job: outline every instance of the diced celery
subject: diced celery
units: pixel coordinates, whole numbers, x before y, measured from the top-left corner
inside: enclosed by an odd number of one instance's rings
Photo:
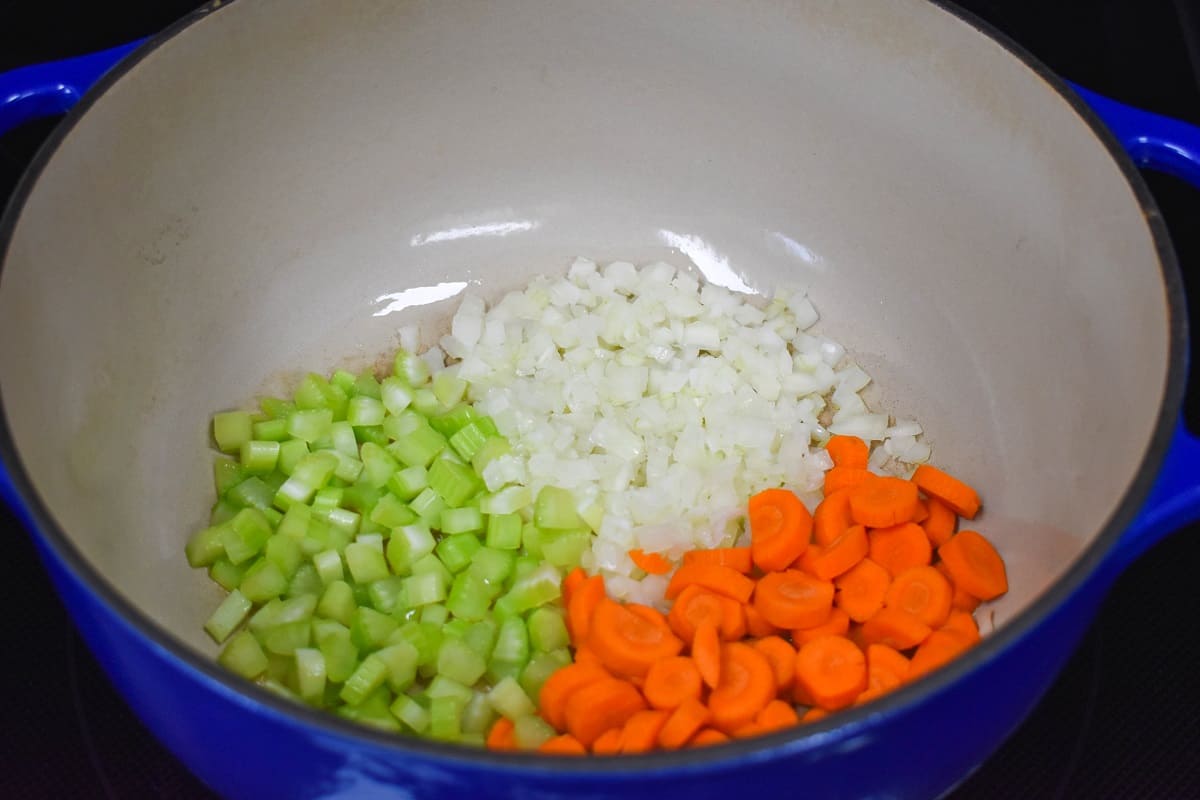
[[[225,549],[224,542],[226,535],[233,535],[230,525],[222,524],[199,530],[191,536],[185,546],[185,555],[190,566],[195,567],[209,566],[225,555]]]
[[[547,652],[535,654],[520,673],[520,684],[528,696],[535,699],[539,697],[541,688],[549,677],[558,670],[572,663],[572,657],[566,648]]]
[[[414,682],[416,677],[419,655],[415,647],[407,642],[398,642],[378,650],[375,654],[387,667],[387,680],[389,688],[395,692],[400,692],[409,688]]]
[[[445,410],[431,389],[427,388],[419,388],[414,393],[412,404],[412,409],[426,417],[432,417],[440,413]]]
[[[312,443],[329,435],[331,426],[334,421],[334,412],[326,407],[321,409],[310,409],[293,411],[287,418],[287,432],[290,437]]]
[[[461,402],[431,418],[429,424],[445,436],[449,437],[473,421],[478,419],[482,416],[468,403]]]
[[[346,564],[353,578],[357,583],[365,584],[388,577],[388,566],[382,551],[365,543],[355,542],[346,546],[344,553]]]
[[[375,399],[381,399],[381,391],[380,384],[371,370],[365,370],[355,378],[353,390],[346,390],[351,394],[371,397]]]
[[[211,507],[209,524],[212,526],[218,526],[232,519],[240,509],[235,506],[224,499],[220,499]]]
[[[485,468],[495,459],[511,452],[511,446],[508,440],[501,436],[491,435],[486,438],[482,444],[470,458],[472,466],[478,474],[482,475]],[[477,423],[476,428],[481,427]]]
[[[296,663],[296,675],[300,697],[310,703],[317,703],[324,695],[326,683],[326,669],[325,658],[318,649],[305,647],[296,649],[294,655]]]
[[[463,399],[467,386],[466,381],[457,377],[457,370],[448,369],[439,372],[433,376],[431,387],[440,404],[447,409],[451,408]]]
[[[467,620],[455,618],[451,618],[441,626],[444,637],[463,639],[470,628],[472,623]]]
[[[386,559],[393,572],[399,575],[408,574],[415,561],[433,552],[436,542],[428,527],[420,524],[404,525],[392,532],[386,546]]]
[[[264,475],[273,471],[276,467],[280,450],[280,445],[278,441],[269,441],[249,440],[243,443],[240,452],[240,461],[247,471],[253,474]]]
[[[514,721],[513,735],[516,746],[523,750],[536,750],[541,744],[557,735],[557,731],[544,720],[535,714],[531,714],[520,718]]]
[[[311,504],[312,515],[327,520],[329,513],[339,507],[344,494],[344,489],[332,487],[327,487],[316,491]]]
[[[502,622],[506,619],[514,616],[518,617],[522,615],[522,610],[517,607],[510,594],[505,594],[494,601],[492,608],[492,615],[498,622]]]
[[[268,539],[264,551],[264,557],[278,568],[282,574],[290,580],[304,559],[300,544],[291,537],[275,534]]]
[[[412,645],[418,651],[418,666],[436,663],[437,654],[442,642],[443,637],[439,625],[429,623],[410,621],[400,626],[396,633],[390,638],[391,643],[404,641]]]
[[[444,537],[437,545],[435,551],[438,557],[451,573],[458,573],[469,565],[472,557],[482,546],[477,536],[467,533]]]
[[[308,646],[310,642],[311,628],[311,620],[304,620],[273,625],[263,629],[259,635],[263,647],[269,652],[281,655],[293,655],[296,649]]]
[[[334,580],[326,586],[317,608],[317,612],[320,616],[340,622],[348,627],[352,622],[357,608],[352,588],[343,580]]]
[[[248,471],[243,467],[239,461],[225,457],[216,457],[213,462],[213,477],[215,489],[218,497],[222,497],[230,489],[245,480],[249,475]]]
[[[429,711],[422,706],[414,699],[406,695],[400,694],[390,708],[391,713],[415,733],[422,734],[428,729],[430,718]]]
[[[311,595],[318,598],[323,591],[324,585],[314,566],[310,563],[305,562],[300,564],[292,576],[286,591],[286,596],[293,597],[304,595]]]
[[[342,507],[356,511],[368,517],[384,495],[385,491],[360,482],[346,488],[343,492]]]
[[[450,589],[446,603],[447,607],[455,617],[465,620],[477,621],[486,617],[494,595],[485,583],[466,571],[456,577]]]
[[[339,530],[351,535],[358,531],[361,518],[359,514],[344,508],[336,508],[328,513],[327,520],[332,528]]]
[[[516,560],[510,578],[510,583],[514,582],[528,575],[538,568],[542,563],[541,559],[527,555],[520,555]]]
[[[582,508],[579,513],[585,524],[592,533],[598,533],[603,522],[605,513],[603,504],[597,500],[593,500]]]
[[[286,656],[271,652],[264,648],[268,661],[267,671],[262,680],[262,685],[266,686],[273,681],[278,683],[282,689],[290,695],[292,691],[287,687],[294,684],[294,659],[291,655]],[[289,696],[294,700],[298,698]]]
[[[383,424],[386,411],[382,402],[378,399],[363,395],[358,395],[349,399],[346,414],[346,421],[351,425],[357,427],[374,426]]]
[[[357,459],[359,455],[358,443],[352,425],[347,421],[333,422],[330,428],[330,437],[334,451],[346,458]]]
[[[411,569],[412,575],[419,575],[433,573],[439,575],[443,582],[448,586],[454,576],[449,572],[435,554],[429,554],[413,562]]]
[[[463,534],[476,534],[484,531],[484,518],[479,509],[467,506],[453,509],[444,509],[441,514],[439,529],[446,535]]]
[[[344,577],[342,560],[340,554],[335,550],[326,550],[313,555],[312,560],[321,581],[325,585],[331,584],[335,581],[341,581]]]
[[[408,501],[417,496],[420,492],[428,487],[428,473],[424,466],[416,465],[396,471],[389,479],[387,486],[390,491],[402,500]]]
[[[386,448],[390,441],[382,426],[362,426],[353,428],[356,439],[360,444],[371,443],[380,447]]]
[[[486,661],[467,644],[460,639],[446,639],[440,648],[437,661],[438,674],[468,686],[472,685],[478,681],[486,671],[487,665]]]
[[[579,528],[584,524],[578,514],[575,498],[569,490],[551,486],[544,486],[539,492],[534,504],[534,523],[540,528],[546,530],[570,530]]]
[[[424,523],[431,526],[439,522],[441,512],[446,506],[445,502],[438,493],[431,488],[425,488],[410,503],[410,507],[421,519]]]
[[[482,488],[482,483],[469,466],[453,463],[445,459],[437,459],[430,465],[428,478],[430,487],[452,507],[457,507],[462,505]]]
[[[264,558],[260,558],[252,564],[244,574],[240,583],[239,588],[245,596],[253,602],[260,603],[279,596],[287,589],[288,582],[286,576],[271,562]]]
[[[492,620],[486,618],[470,625],[463,637],[463,641],[468,645],[485,660],[490,659],[498,634],[498,625]]]
[[[324,388],[329,385],[327,380],[322,376],[315,373],[308,373],[300,382],[293,396],[296,406],[301,409],[319,409],[327,406],[327,400]]]
[[[506,596],[519,614],[558,599],[561,595],[561,575],[553,565],[543,564],[529,574],[517,580]]]
[[[263,674],[268,668],[268,659],[255,637],[248,631],[241,631],[233,636],[228,642],[218,657],[218,662],[235,673],[247,679],[253,679]]]
[[[346,680],[356,669],[358,662],[358,653],[348,630],[341,629],[329,632],[317,637],[318,647],[325,659],[327,676],[328,680],[334,683],[340,683]]]
[[[229,490],[225,497],[230,503],[241,508],[252,508],[264,510],[271,506],[273,493],[267,484],[259,476],[251,476]]]
[[[368,590],[372,606],[380,612],[391,615],[398,609],[405,609],[408,605],[404,585],[405,578],[394,575],[369,583]]]
[[[541,530],[531,522],[526,522],[522,528],[522,548],[527,555],[541,559],[542,555],[542,548],[543,534]]]
[[[448,439],[449,444],[460,457],[469,461],[473,459],[487,440],[488,436],[476,423],[472,422],[462,427]]]
[[[395,376],[403,381],[410,387],[420,387],[429,380],[430,374],[428,365],[417,355],[404,350],[399,350],[394,357],[393,367]]]
[[[441,697],[450,697],[458,699],[465,704],[469,701],[473,693],[470,687],[443,674],[437,674],[431,680],[426,691],[427,696],[432,700]],[[441,647],[447,646],[445,641]]]
[[[515,722],[519,718],[535,713],[536,709],[533,703],[515,679],[507,677],[498,682],[488,693],[489,702],[498,713]]]
[[[496,549],[488,546],[479,549],[473,554],[468,570],[472,575],[480,580],[490,587],[493,593],[498,593],[502,585],[512,572],[516,559],[515,553],[509,551]]]
[[[544,606],[534,610],[530,615],[527,624],[530,643],[536,651],[545,652],[565,647],[570,643],[569,635],[564,620],[562,612],[554,608]]]
[[[339,696],[347,703],[351,705],[356,705],[360,703],[372,692],[383,685],[388,675],[387,665],[375,653],[365,657],[351,676],[347,678]]]
[[[406,385],[404,381],[394,376],[389,376],[380,383],[379,390],[382,403],[389,414],[397,415],[407,409],[412,400],[412,390]]]
[[[521,547],[522,521],[519,514],[511,513],[509,514],[492,514],[488,516],[486,543],[488,547],[501,550],[514,551]]]
[[[329,382],[337,386],[349,395],[353,392],[355,383],[355,376],[348,371],[339,369],[331,377]]]
[[[222,643],[242,622],[248,615],[253,605],[239,590],[234,589],[223,600],[205,623],[204,628],[218,645]]]
[[[528,487],[519,485],[512,485],[503,488],[494,493],[484,495],[480,500],[480,509],[483,513],[491,515],[508,514],[516,513],[529,506],[533,501],[533,496],[531,491]]]
[[[496,660],[522,664],[529,659],[529,638],[525,623],[518,617],[513,617],[505,620],[500,624],[496,643],[491,657]]]
[[[367,607],[359,607],[354,613],[350,628],[351,638],[355,645],[360,651],[373,650],[386,644],[390,635],[398,629],[399,625],[397,621],[388,615]]]
[[[496,713],[488,701],[486,692],[475,691],[463,710],[462,717],[462,729],[464,734],[476,734],[481,735],[486,734],[497,717]]]
[[[307,536],[309,523],[313,512],[309,506],[297,504],[290,507],[285,513],[277,528],[277,534],[301,541]]]
[[[446,438],[431,427],[427,419],[417,412],[409,409],[396,416],[390,416],[384,420],[383,427],[388,436],[393,440],[386,450],[407,466],[419,465],[427,467],[439,453],[447,447]]]
[[[461,700],[453,697],[437,697],[430,700],[430,721],[429,734],[431,738],[446,741],[457,741],[461,735],[461,716],[466,703]]]
[[[279,471],[286,475],[291,476],[299,462],[309,454],[308,444],[302,440],[290,439],[281,443],[277,465]]]
[[[222,451],[230,453],[237,452],[241,449],[242,444],[252,438],[252,422],[250,413],[242,411],[216,413],[213,418],[213,436],[218,448]]]
[[[405,589],[410,607],[417,608],[432,603],[440,603],[446,600],[446,582],[439,573],[426,573],[424,574],[415,574],[405,578]]]
[[[417,520],[417,515],[400,499],[391,493],[387,493],[380,497],[370,514],[371,521],[389,529],[411,524]]]
[[[449,617],[449,610],[442,604],[433,603],[424,606],[420,609],[419,618],[421,622],[428,623],[441,626],[445,624]]]
[[[392,457],[386,449],[370,442],[366,442],[361,446],[360,455],[363,465],[362,482],[377,489],[385,486],[393,473],[400,469],[398,462]]]
[[[550,531],[544,532],[541,546],[543,559],[561,569],[569,569],[579,566],[583,554],[590,548],[592,540],[592,534],[586,530],[576,530],[572,531]]]
[[[272,419],[282,419],[295,408],[294,404],[275,397],[266,396],[259,399],[259,406],[265,416]]]
[[[222,558],[216,560],[209,568],[209,576],[226,590],[231,591],[239,586],[244,574],[248,569],[252,562],[245,562],[239,565],[235,565],[226,558]]]

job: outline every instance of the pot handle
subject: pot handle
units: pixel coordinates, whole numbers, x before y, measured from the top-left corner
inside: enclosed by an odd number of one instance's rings
[[[0,135],[28,121],[64,113],[76,103],[98,79],[145,40],[139,40],[110,49],[72,58],[19,68],[0,74]]]
[[[1178,528],[1200,519],[1200,439],[1188,432],[1181,418],[1178,423],[1158,477],[1145,504],[1116,547],[1115,558],[1120,568],[1130,563],[1152,545]],[[1073,84],[1072,88],[1100,117],[1138,166],[1166,173],[1185,180],[1200,189],[1200,127],[1130,107]]]

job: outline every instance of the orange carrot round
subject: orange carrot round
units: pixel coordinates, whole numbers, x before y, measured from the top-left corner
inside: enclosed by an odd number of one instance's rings
[[[614,755],[620,752],[621,739],[623,728],[611,728],[602,734],[593,742],[591,752],[596,755]]]
[[[844,467],[866,468],[869,460],[869,448],[866,442],[856,436],[835,435],[830,437],[826,445],[826,450],[830,456],[835,466]]]
[[[688,551],[683,556],[683,565],[704,564],[729,567],[740,573],[747,575],[752,571],[751,547],[730,547]]]
[[[622,729],[619,747],[621,753],[632,754],[648,752],[655,748],[659,735],[669,716],[669,712],[661,710],[643,710],[635,713],[628,719]]]
[[[979,511],[980,501],[976,492],[970,486],[935,467],[924,464],[917,467],[912,478],[912,483],[926,494],[943,502],[957,514],[968,519],[973,519]]]
[[[915,678],[928,673],[949,662],[972,646],[966,639],[956,633],[944,630],[938,630],[931,633],[917,648],[910,665],[909,678]]]
[[[907,679],[910,667],[909,659],[893,648],[883,644],[869,644],[866,650],[868,677],[867,691],[873,690],[883,693],[895,689]]]
[[[721,656],[721,642],[716,629],[712,622],[703,622],[697,629],[691,645],[691,657],[695,662],[704,683],[711,688],[715,688],[719,684],[720,678]]]
[[[605,584],[602,576],[597,575],[586,578],[578,584],[572,592],[571,600],[567,607],[567,626],[573,643],[577,645],[585,641],[589,637],[591,618],[597,606],[606,597]]]
[[[517,750],[514,735],[514,723],[506,717],[500,717],[492,726],[486,738],[486,747],[491,750],[498,751]]]
[[[921,523],[932,545],[938,547],[946,542],[954,534],[957,523],[957,516],[953,510],[943,502],[935,498],[930,498],[926,504],[928,515]]]
[[[728,742],[730,737],[715,728],[703,728],[695,734],[687,744],[690,747],[702,747],[711,746]]]
[[[932,629],[918,618],[902,609],[885,606],[862,625],[862,639],[868,644],[879,643],[888,645],[898,650],[906,650],[919,644],[930,635]]]
[[[864,558],[849,571],[835,579],[837,591],[835,602],[854,622],[864,622],[878,612],[883,604],[891,579],[889,572],[870,558]]]
[[[947,580],[952,588],[952,595],[951,606],[953,610],[964,611],[971,615],[981,603],[979,599],[964,591],[961,586],[956,584],[953,577],[943,561],[938,561],[934,566]]]
[[[774,673],[766,657],[752,647],[742,643],[727,643],[721,649],[720,682],[710,695],[708,704],[711,711],[714,725],[723,731],[730,733],[753,720],[757,714],[776,694]]]
[[[853,525],[840,536],[822,548],[806,563],[806,571],[823,580],[831,580],[851,569],[869,554],[869,541],[865,528],[860,525]]]
[[[776,699],[768,703],[756,716],[754,722],[766,732],[784,729],[798,724],[799,718],[794,706],[784,701]]]
[[[820,502],[814,511],[813,518],[813,538],[818,545],[825,546],[843,534],[847,528],[854,524],[850,514],[849,497],[849,489],[845,489],[838,491],[831,492],[826,491],[824,499]]]
[[[648,670],[642,690],[649,704],[654,708],[670,710],[675,708],[688,699],[699,699],[702,692],[702,679],[694,659],[683,656],[673,656],[655,662]]]
[[[825,495],[829,496],[841,490],[857,487],[873,476],[866,468],[835,466],[825,473],[823,490]]]
[[[811,538],[812,518],[808,510],[796,495],[790,491],[778,487],[761,491],[750,498],[748,515],[751,538],[751,553],[753,563],[764,571],[782,570],[786,568],[804,552]]]
[[[791,632],[793,641],[797,647],[801,646],[811,640],[826,635],[846,635],[849,630],[851,619],[843,609],[835,607],[830,612],[825,622],[815,627],[804,629],[795,629]]]
[[[549,738],[538,747],[538,753],[554,755],[586,755],[587,751],[584,745],[575,737],[569,734],[565,734]]]
[[[964,591],[984,601],[991,600],[1007,592],[1008,584],[1004,562],[990,542],[977,532],[963,529],[938,549],[938,553],[957,586],[961,586]]]
[[[930,566],[920,566],[906,570],[895,577],[885,597],[885,605],[902,609],[912,614],[932,628],[938,627],[944,623],[950,612],[953,592],[951,585],[938,570]]]
[[[777,691],[782,691],[792,684],[794,676],[795,648],[781,637],[777,636],[770,636],[754,640],[750,645],[764,655],[771,666],[775,677]]]
[[[828,716],[829,712],[824,709],[814,706],[808,709],[800,718],[800,723],[808,723],[815,722]]]
[[[952,610],[947,619],[940,629],[946,631],[954,633],[962,637],[967,643],[972,645],[979,642],[981,637],[977,623],[971,614],[964,611]]]
[[[674,573],[664,594],[668,600],[674,600],[687,586],[695,584],[743,603],[747,602],[754,590],[754,581],[734,569],[725,566],[705,564],[683,565]]]
[[[779,634],[783,629],[768,622],[751,603],[743,606],[743,612],[746,624],[747,634],[752,637],[759,638],[767,637]]]
[[[575,567],[563,578],[561,590],[563,605],[568,605],[575,589],[585,581],[588,577],[585,571],[580,567]]]
[[[916,484],[897,478],[872,475],[851,489],[849,499],[851,517],[856,523],[873,528],[887,527],[911,521],[916,512],[919,500]]]
[[[692,739],[710,720],[712,716],[710,710],[697,699],[690,698],[672,711],[658,734],[658,744],[667,749],[679,749]]]
[[[932,557],[932,549],[924,530],[914,523],[903,523],[898,525],[871,530],[868,535],[869,543],[869,557],[886,569],[893,577],[910,568],[930,564]]]
[[[829,710],[835,710],[849,706],[867,686],[867,668],[864,654],[853,642],[842,636],[823,636],[806,643],[798,651],[795,671],[796,681],[816,706]]]
[[[647,553],[640,549],[631,549],[627,553],[636,566],[648,574],[661,575],[670,572],[673,567],[672,563],[660,554],[654,553]]]
[[[540,715],[557,730],[563,730],[565,726],[566,705],[570,696],[583,687],[593,683],[611,678],[610,674],[598,666],[585,663],[573,663],[553,672],[543,685],[537,698]]]
[[[684,589],[676,599],[667,616],[667,620],[673,632],[685,641],[689,641],[694,637],[697,626],[705,621],[712,621],[717,625],[722,638],[730,642],[742,638],[746,632],[746,623],[742,604],[728,597],[714,593],[697,585],[691,585]]]
[[[623,726],[636,713],[646,708],[645,702],[638,690],[627,681],[614,678],[609,678],[585,685],[568,696],[565,711],[565,727],[585,748],[590,746],[599,736],[612,727]]]
[[[660,625],[617,603],[606,598],[598,604],[593,615],[588,644],[609,670],[624,676],[644,676],[655,661],[679,654],[683,647],[683,642],[673,634],[664,622]]]
[[[826,621],[832,607],[834,588],[831,582],[821,580],[798,570],[787,570],[780,572],[771,572],[759,580],[754,592],[754,606],[767,621],[780,627],[792,629],[813,627]]]

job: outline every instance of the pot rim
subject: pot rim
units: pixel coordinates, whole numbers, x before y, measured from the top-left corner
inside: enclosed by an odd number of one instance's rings
[[[119,593],[72,543],[35,490],[16,451],[3,404],[3,385],[0,381],[0,459],[23,505],[16,510],[70,577],[103,602],[129,628],[195,680],[231,700],[254,701],[256,713],[269,715],[281,724],[298,725],[394,756],[421,756],[455,768],[501,770],[512,777],[556,775],[610,780],[670,769],[693,773],[716,772],[739,767],[747,762],[807,754],[870,728],[873,718],[900,713],[947,689],[1032,631],[1097,572],[1147,498],[1167,450],[1180,411],[1186,380],[1187,324],[1182,277],[1166,225],[1145,180],[1113,134],[1066,82],[1025,48],[987,22],[946,0],[927,0],[999,44],[1067,102],[1099,138],[1127,180],[1143,212],[1160,263],[1168,312],[1168,370],[1153,432],[1136,474],[1109,519],[1067,571],[1024,610],[965,654],[920,681],[887,694],[865,706],[848,708],[823,720],[749,740],[735,740],[713,748],[583,759],[561,759],[534,754],[499,752],[389,734],[289,700],[223,669],[216,661],[200,655]],[[199,21],[231,4],[234,0],[212,0],[154,35],[96,82],[49,135],[22,176],[0,220],[0,277],[18,219],[38,178],[66,136],[99,98],[144,58]]]

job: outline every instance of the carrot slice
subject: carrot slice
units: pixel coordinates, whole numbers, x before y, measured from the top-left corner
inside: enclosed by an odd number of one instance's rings
[[[582,743],[585,748],[590,746],[600,735],[610,728],[624,725],[636,713],[647,708],[644,699],[635,687],[627,681],[614,678],[609,678],[585,685],[568,696],[565,711],[565,726],[567,731]]]
[[[691,657],[695,661],[703,682],[709,687],[713,688],[718,685],[720,677],[720,657],[721,641],[717,633],[716,627],[710,622],[705,622],[698,627],[694,638],[691,644]]]
[[[863,640],[868,644],[879,643],[888,645],[898,650],[906,650],[919,644],[930,635],[932,629],[918,618],[902,609],[885,606],[862,625]]]
[[[835,589],[831,582],[821,580],[798,570],[788,570],[769,573],[760,579],[754,592],[754,606],[767,621],[780,627],[792,629],[813,627],[824,622],[830,614]]]
[[[702,564],[683,565],[674,573],[664,593],[667,599],[674,600],[688,585],[697,585],[744,603],[748,601],[754,590],[754,581],[732,568],[718,565]]]
[[[621,605],[606,598],[599,603],[593,615],[591,630],[588,643],[606,667],[619,675],[644,677],[650,667],[655,661],[679,654],[683,647],[683,642],[673,634],[665,623],[659,624]]]
[[[769,732],[765,727],[752,720],[752,721],[732,731],[733,738],[740,739],[752,738],[763,735]]]
[[[715,727],[729,733],[752,721],[759,711],[776,696],[775,676],[769,662],[760,652],[747,644],[734,642],[723,645],[721,649],[720,682],[710,695],[708,703]]]
[[[859,524],[846,529],[844,533],[822,548],[806,565],[807,570],[814,576],[823,580],[831,580],[847,572],[868,555],[869,549],[869,541],[865,528]]]
[[[630,717],[622,728],[619,749],[620,753],[641,753],[648,752],[654,748],[660,733],[670,716],[670,712],[661,710],[643,710],[635,713]]]
[[[634,603],[625,603],[624,607],[631,612],[654,625],[667,634],[672,634],[670,626],[665,615],[653,607],[642,604]]]
[[[980,642],[981,636],[977,623],[970,613],[955,610],[951,611],[945,623],[941,626],[940,630],[954,633],[962,637],[971,645]]]
[[[928,505],[926,501],[921,500],[918,503],[917,509],[911,521],[915,523],[922,524],[928,519],[929,515]]]
[[[655,662],[648,670],[642,691],[648,702],[654,708],[670,710],[675,708],[689,698],[698,700],[702,692],[702,678],[695,661],[691,658],[683,656],[673,656]]]
[[[575,737],[569,734],[563,734],[547,740],[538,747],[538,752],[545,754],[558,755],[586,755],[587,751],[584,745]]]
[[[831,611],[826,621],[820,625],[805,629],[796,629],[792,631],[792,639],[797,648],[811,640],[826,635],[847,635],[850,625],[850,617],[843,609],[835,607]]]
[[[904,523],[894,526],[871,530],[868,535],[869,543],[869,557],[886,569],[893,577],[910,568],[930,564],[932,557],[932,550],[927,536],[921,527],[913,523]]]
[[[684,589],[676,599],[667,616],[667,620],[673,632],[685,641],[689,641],[694,637],[697,626],[705,621],[712,621],[717,625],[722,638],[729,641],[738,640],[746,634],[746,622],[742,604],[727,597],[707,590],[694,584]]]
[[[963,590],[961,586],[956,584],[952,575],[949,571],[944,562],[940,561],[933,566],[947,579],[952,588],[952,595],[951,606],[953,610],[963,611],[969,614],[974,612],[981,602],[979,598],[973,596]]]
[[[728,736],[715,728],[703,728],[692,737],[688,744],[689,747],[702,747],[715,745],[724,743],[730,740]]]
[[[866,468],[835,466],[825,473],[824,484],[824,495],[829,496],[840,490],[853,488],[860,485],[873,476]]]
[[[871,476],[851,489],[849,499],[851,517],[856,523],[873,528],[887,527],[911,521],[916,512],[919,500],[916,484],[898,478]]]
[[[491,750],[500,751],[513,750],[517,749],[514,736],[514,723],[506,717],[500,717],[492,726],[486,739],[486,747]]]
[[[797,654],[795,679],[816,706],[829,710],[836,710],[850,705],[867,686],[867,667],[864,653],[850,640],[841,636],[825,636],[817,638],[801,646]]]
[[[926,503],[928,514],[927,518],[920,523],[924,529],[933,547],[939,547],[947,541],[954,534],[957,523],[957,516],[953,510],[943,502],[935,498],[930,498]]]
[[[561,590],[563,604],[568,606],[573,593],[588,577],[586,572],[580,567],[575,567],[563,578]]]
[[[671,562],[660,554],[654,553],[647,553],[640,549],[631,549],[627,553],[636,566],[648,574],[661,575],[670,572],[673,567]]]
[[[856,436],[840,435],[835,435],[830,437],[826,445],[826,450],[830,456],[835,466],[846,467],[866,468],[869,460],[869,448],[866,442]]]
[[[754,722],[766,732],[778,730],[798,724],[799,717],[794,707],[789,703],[779,699],[769,702],[756,716]]]
[[[592,753],[596,755],[614,755],[620,752],[621,739],[623,728],[610,728],[598,737],[592,745]]]
[[[931,633],[917,648],[910,665],[909,678],[914,679],[938,668],[946,664],[971,647],[971,643],[957,633],[944,630],[938,630]]]
[[[847,528],[854,524],[850,514],[849,497],[849,489],[831,492],[826,491],[824,499],[818,505],[814,511],[813,518],[813,538],[818,545],[825,546],[844,533]]]
[[[864,622],[880,610],[883,604],[891,579],[888,571],[870,558],[864,558],[850,570],[835,580],[837,591],[835,602],[854,622]]]
[[[768,636],[752,642],[751,646],[764,655],[770,664],[774,673],[777,691],[782,691],[792,684],[794,676],[794,665],[796,651],[793,646],[779,636]]]
[[[573,643],[577,645],[587,640],[590,631],[591,619],[597,606],[606,596],[603,576],[596,575],[584,579],[572,592],[571,602],[567,606],[567,626]]]
[[[957,514],[968,519],[973,519],[979,511],[980,501],[975,489],[937,468],[923,463],[916,469],[912,478],[912,483],[926,494],[943,502]]]
[[[866,650],[868,676],[867,691],[875,690],[881,694],[896,688],[907,678],[910,667],[909,659],[893,648],[883,644],[869,644]]]
[[[992,544],[977,532],[963,529],[938,549],[938,553],[957,586],[961,586],[965,592],[984,601],[991,600],[1007,592],[1008,584],[1004,562]]]
[[[929,566],[912,567],[897,575],[888,589],[884,602],[886,606],[899,608],[912,614],[932,628],[938,627],[945,622],[950,612],[953,591],[949,582],[936,568]]]
[[[829,712],[824,709],[814,706],[806,711],[800,718],[800,723],[809,723],[817,721],[828,716]]]
[[[599,666],[586,663],[573,663],[553,672],[543,685],[537,699],[541,716],[557,730],[563,730],[565,726],[566,704],[571,695],[583,687],[596,682],[610,679],[611,675]]]
[[[769,637],[780,633],[782,629],[768,622],[752,604],[743,605],[743,613],[745,618],[747,633],[751,636],[757,638]]]
[[[573,661],[577,664],[588,664],[599,668],[604,669],[603,663],[593,650],[585,644],[576,646]]]
[[[683,565],[703,564],[728,567],[740,573],[747,575],[752,571],[752,564],[751,547],[732,547],[695,550],[686,552],[683,557]]]
[[[679,749],[690,740],[711,720],[712,712],[697,699],[689,698],[672,712],[658,734],[658,744],[667,749]]]
[[[761,491],[750,497],[748,515],[751,538],[751,552],[753,563],[764,571],[783,570],[799,557],[807,547],[811,537],[812,527],[812,518],[808,510],[795,494],[785,489],[774,488]]]

